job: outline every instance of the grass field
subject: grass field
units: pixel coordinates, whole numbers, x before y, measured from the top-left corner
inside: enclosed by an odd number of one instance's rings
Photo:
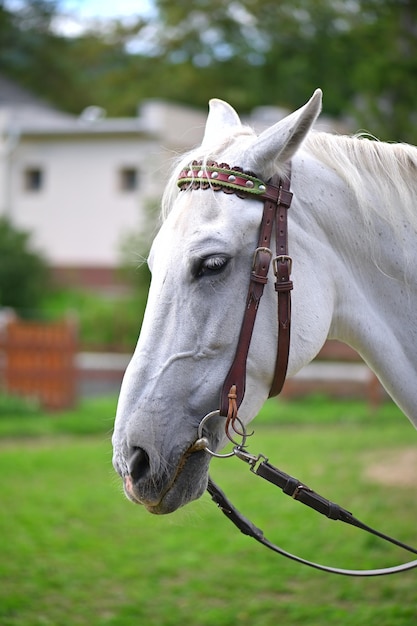
[[[412,626],[417,619],[417,570],[391,577],[360,580],[323,574],[283,559],[240,534],[206,497],[171,516],[155,518],[122,497],[120,482],[111,467],[110,438],[115,399],[90,402],[64,415],[20,414],[0,417],[0,626],[215,626],[253,625],[260,626],[324,626],[330,623],[340,626]],[[363,403],[337,403],[315,398],[288,404],[271,401],[255,422],[256,432],[250,443],[250,452],[264,452],[274,464],[350,510],[366,522],[411,544],[417,544],[417,474],[415,466],[401,469],[401,464],[417,446],[417,433],[390,403],[371,415]],[[357,568],[382,567],[410,560],[407,554],[349,527],[324,519],[257,478],[238,459],[212,462],[212,475],[238,507],[266,532],[267,537],[301,556],[336,566]],[[397,485],[384,484],[393,474]],[[382,463],[379,473],[371,470]]]

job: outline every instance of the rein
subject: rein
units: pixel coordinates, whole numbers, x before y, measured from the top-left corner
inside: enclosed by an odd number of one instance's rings
[[[339,521],[349,524],[391,543],[413,554],[417,554],[417,549],[380,532],[365,524],[355,517],[348,511],[337,504],[328,500],[305,485],[298,480],[275,467],[262,455],[255,456],[250,454],[240,446],[236,446],[231,454],[248,463],[252,472],[282,489],[283,493],[304,504],[332,520]],[[355,570],[332,567],[310,561],[290,553],[269,541],[264,535],[262,530],[257,527],[237,510],[220,488],[209,478],[207,490],[213,500],[224,514],[242,533],[251,537],[273,551],[291,560],[324,572],[355,577],[371,577],[399,573],[417,568],[417,560],[396,566],[379,569],[361,570]]]
[[[214,457],[223,458],[235,456],[249,464],[252,472],[280,488],[286,494],[333,520],[347,523],[415,554],[417,550],[366,525],[345,509],[318,494],[298,480],[275,467],[263,455],[253,456],[245,449],[248,435],[244,425],[238,417],[238,410],[244,398],[246,381],[246,364],[257,313],[272,261],[275,278],[275,289],[277,293],[278,340],[275,370],[269,397],[280,394],[286,377],[290,343],[291,302],[290,295],[293,285],[290,279],[292,260],[288,253],[287,212],[291,205],[292,195],[290,189],[291,171],[282,179],[275,175],[266,184],[252,173],[223,163],[194,161],[189,167],[181,172],[178,179],[178,185],[181,191],[192,189],[210,189],[236,195],[241,198],[262,199],[264,206],[257,247],[254,253],[244,316],[234,359],[224,382],[220,396],[220,408],[206,415],[200,422],[197,439],[190,451],[204,450]],[[251,537],[275,552],[297,562],[325,572],[350,576],[368,577],[398,573],[417,568],[417,560],[389,568],[366,570],[354,570],[331,567],[312,562],[292,554],[270,542],[258,528],[238,511],[218,486],[209,478],[207,490],[220,509],[237,527],[242,533]],[[226,454],[219,454],[209,449],[209,442],[203,433],[203,427],[211,417],[220,415],[226,418],[225,431],[227,436],[234,445],[233,451]],[[275,258],[271,249],[271,241],[275,224]],[[240,443],[236,442],[230,432],[230,428],[242,439]]]

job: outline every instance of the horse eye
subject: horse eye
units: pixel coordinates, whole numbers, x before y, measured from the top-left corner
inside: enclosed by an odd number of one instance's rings
[[[201,260],[196,272],[196,277],[202,277],[208,275],[213,275],[219,273],[224,270],[229,260],[227,256],[221,255],[216,255]]]

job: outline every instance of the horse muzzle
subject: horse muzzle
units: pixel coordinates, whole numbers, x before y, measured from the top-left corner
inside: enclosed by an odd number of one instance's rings
[[[152,472],[151,467],[151,461],[147,452],[141,448],[134,448],[127,460],[128,473],[123,476],[125,494],[134,503],[143,505],[152,514],[169,514],[188,503],[200,497],[207,488],[209,457],[202,448],[197,449],[192,446],[183,454],[175,465],[173,471],[169,471],[169,468],[159,472]]]

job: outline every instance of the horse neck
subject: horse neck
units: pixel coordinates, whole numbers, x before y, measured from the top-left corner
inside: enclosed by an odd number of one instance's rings
[[[294,162],[293,181],[294,202],[298,206],[290,212],[306,234],[328,249],[333,262],[339,265],[339,271],[347,270],[350,277],[349,284],[353,282],[363,289],[369,290],[377,277],[377,284],[385,286],[395,283],[400,290],[405,285],[408,291],[415,291],[416,282],[414,273],[415,247],[417,236],[417,220],[410,221],[410,212],[398,205],[403,188],[401,181],[388,199],[382,194],[378,180],[370,179],[366,172],[362,176],[358,171],[355,183],[357,188],[348,185],[332,168],[304,153],[300,160]],[[415,206],[417,195],[417,186],[414,193],[407,190],[408,199],[407,204]]]
[[[309,308],[316,306],[316,316],[329,315],[328,308],[332,307],[327,337],[344,341],[356,349],[377,374],[388,391],[417,426],[417,367],[415,360],[417,345],[417,333],[413,332],[415,325],[415,308],[417,304],[417,288],[410,261],[417,240],[415,230],[406,221],[402,224],[400,214],[398,227],[393,229],[391,223],[380,206],[359,207],[356,195],[333,170],[308,156],[304,155],[292,165],[294,201],[291,209],[292,227],[296,235],[291,253],[294,257],[294,268],[298,266],[297,256],[311,274],[305,284],[301,276],[302,287],[308,294]],[[368,184],[368,197],[381,201],[377,186],[372,187],[364,176],[364,184]],[[313,282],[317,288],[314,294],[308,292],[308,282]],[[297,282],[294,277],[294,295],[297,303]],[[403,391],[408,380],[408,390]]]

